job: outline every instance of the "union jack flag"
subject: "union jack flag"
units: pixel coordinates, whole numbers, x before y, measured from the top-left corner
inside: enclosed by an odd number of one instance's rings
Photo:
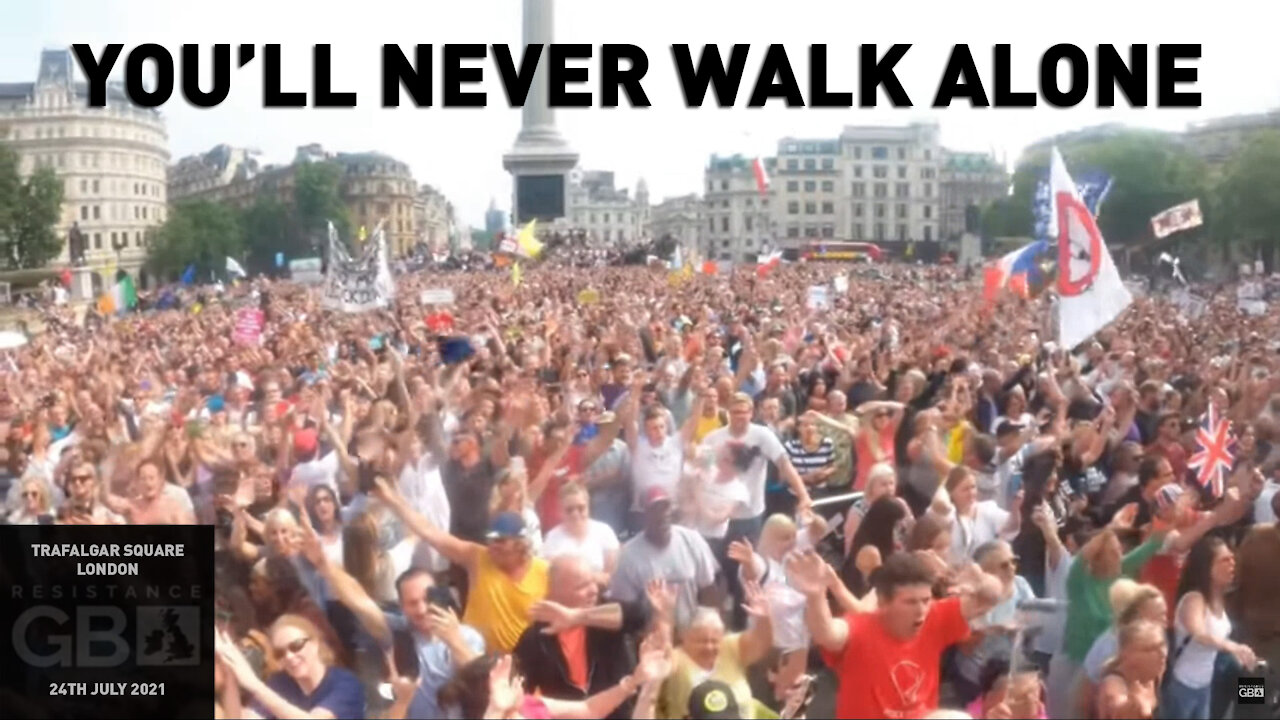
[[[1195,437],[1197,449],[1188,460],[1188,467],[1196,471],[1197,482],[1216,498],[1223,495],[1226,476],[1233,466],[1235,439],[1231,432],[1230,422],[1225,418],[1220,418],[1215,406],[1211,402]]]

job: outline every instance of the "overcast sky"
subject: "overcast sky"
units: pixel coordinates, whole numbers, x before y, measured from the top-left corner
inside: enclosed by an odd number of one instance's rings
[[[899,124],[934,116],[942,123],[942,144],[958,150],[993,150],[1013,163],[1022,147],[1047,135],[1107,121],[1177,130],[1192,122],[1234,113],[1266,111],[1280,105],[1280,72],[1273,54],[1274,24],[1263,20],[1264,3],[1221,0],[1214,2],[934,2],[850,2],[846,0],[555,0],[557,42],[637,44],[646,50],[651,66],[643,84],[654,107],[557,111],[557,121],[588,169],[612,169],[625,187],[644,176],[654,199],[700,191],[704,163],[711,153],[769,154],[780,137],[835,137],[846,124]],[[485,109],[380,108],[380,50],[382,43],[520,43],[520,0],[352,0],[175,2],[164,0],[18,0],[5,3],[0,31],[0,81],[32,81],[42,46],[161,43],[176,52],[182,43],[283,43],[285,90],[309,89],[312,43],[333,43],[336,89],[359,92],[357,109],[262,109],[262,54],[244,70],[233,70],[231,97],[216,109],[195,109],[176,97],[163,107],[174,159],[224,143],[261,149],[267,162],[289,162],[297,145],[318,141],[330,150],[385,152],[409,163],[417,179],[440,187],[459,209],[461,220],[478,226],[491,197],[507,208],[511,183],[500,162],[519,129],[520,110],[507,107],[492,61],[484,63],[491,106]],[[1061,41],[1077,44],[1091,53],[1097,43],[1149,43],[1153,101],[1156,43],[1202,43],[1198,85],[1204,99],[1202,109],[1097,109],[1092,82],[1088,99],[1077,109],[929,109],[953,43],[969,43],[991,93],[991,45],[1012,43],[1014,89],[1034,89],[1042,50]],[[856,90],[858,43],[913,43],[897,72],[916,109],[788,109],[778,101],[763,109],[685,109],[668,46],[683,42],[691,45],[753,43],[739,104],[744,105],[766,44],[785,43],[802,87],[808,87],[807,45],[828,43],[831,87]]]

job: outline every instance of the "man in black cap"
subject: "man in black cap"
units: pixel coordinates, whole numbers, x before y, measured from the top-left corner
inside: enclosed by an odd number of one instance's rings
[[[688,713],[687,717],[693,720],[724,720],[743,717],[735,697],[730,686],[719,680],[710,679],[703,682],[694,688],[689,698]]]

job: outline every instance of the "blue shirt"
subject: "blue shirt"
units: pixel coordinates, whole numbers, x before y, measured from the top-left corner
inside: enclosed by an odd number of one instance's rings
[[[342,668],[330,667],[322,680],[312,693],[306,694],[293,678],[283,672],[276,673],[267,680],[266,685],[288,702],[307,712],[320,708],[326,709],[336,718],[364,718],[366,714],[364,692],[359,680],[354,674]],[[276,718],[256,699],[252,704],[253,709],[263,718]]]
[[[454,676],[456,669],[452,653],[446,643],[436,638],[427,639],[411,629],[407,621],[401,614],[383,612],[391,632],[412,632],[419,663],[419,685],[406,716],[418,720],[436,720],[450,717],[438,703],[438,694],[442,687]],[[471,650],[479,655],[485,653],[485,643],[479,632],[469,625],[459,625],[463,640]]]

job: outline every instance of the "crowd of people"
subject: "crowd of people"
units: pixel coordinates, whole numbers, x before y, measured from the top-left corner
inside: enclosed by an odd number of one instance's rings
[[[1280,483],[1280,313],[1245,318],[1223,291],[1193,318],[1162,297],[1143,297],[1080,349],[1054,346],[1052,298],[984,300],[979,280],[959,268],[887,265],[866,272],[810,263],[708,276],[641,267],[563,267],[554,262],[526,268],[518,285],[503,271],[401,274],[391,308],[352,315],[323,310],[317,288],[259,279],[158,310],[106,317],[67,304],[46,306],[46,332],[6,355],[0,374],[0,487],[9,524],[212,524],[217,538],[217,717],[800,718],[813,706],[839,717],[1106,718],[1221,718],[1241,675],[1262,676],[1279,651]],[[1194,460],[1202,417],[1210,407],[1231,422],[1236,442],[1220,487],[1199,482]],[[267,320],[259,343],[233,341],[234,310],[260,306]],[[808,288],[845,276],[825,308],[810,305]],[[420,290],[453,289],[453,307],[420,306]]]

